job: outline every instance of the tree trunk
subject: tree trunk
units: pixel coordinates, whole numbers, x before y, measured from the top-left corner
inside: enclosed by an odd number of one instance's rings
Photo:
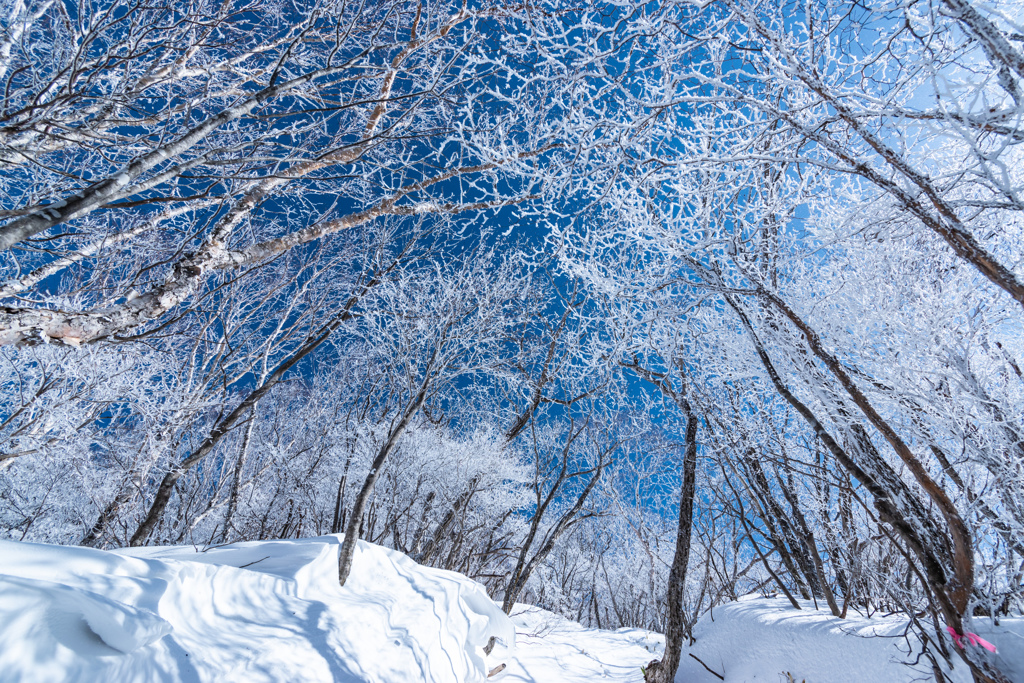
[[[256,423],[256,416],[257,404],[254,403],[250,413],[249,423],[246,427],[240,451],[235,464],[231,489],[229,496],[228,505],[220,536],[220,543],[226,543],[232,526],[233,517],[237,508],[237,503],[241,486],[242,473],[246,462],[252,433]]]
[[[242,417],[268,392],[279,383],[286,373],[303,358],[321,345],[342,323],[351,317],[350,309],[354,302],[354,296],[336,317],[294,353],[280,364],[268,378],[248,395],[231,413],[218,423],[200,447],[184,460],[165,474],[148,513],[131,538],[130,543],[132,547],[144,545],[159,521],[168,503],[179,478],[209,454]]]
[[[104,508],[93,527],[90,530],[82,539],[79,544],[83,546],[98,547],[103,540],[110,522],[115,517],[121,506],[129,500],[134,493],[134,490],[130,484],[125,486],[109,504]]]
[[[645,669],[645,683],[672,683],[678,670],[686,628],[683,610],[683,600],[691,541],[696,469],[696,434],[698,422],[687,401],[683,399],[679,401],[687,422],[683,473],[675,554],[669,575],[667,601],[667,613],[664,656],[660,659],[652,661]]]
[[[536,567],[540,565],[552,551],[557,540],[571,526],[602,475],[606,462],[607,451],[601,454],[601,459],[592,476],[572,507],[561,515],[542,541],[540,549],[527,561],[528,555],[545,514],[564,482],[584,472],[567,475],[569,452],[573,442],[582,434],[585,425],[574,432],[570,428],[570,432],[561,454],[562,462],[558,477],[542,502],[537,495],[538,506],[532,518],[529,532],[520,551],[516,566],[511,573],[503,602],[503,610],[509,614]]]
[[[795,493],[776,472],[776,476],[782,492],[790,506],[802,541],[807,552],[812,559],[817,576],[817,582],[834,617],[846,618],[839,607],[827,578],[823,561],[817,548],[814,536],[799,506],[799,502]]]
[[[360,528],[364,511],[373,491],[374,485],[381,469],[411,420],[423,404],[430,381],[430,374],[428,370],[418,393],[407,407],[398,423],[393,426],[373,462],[362,487],[353,503],[346,528],[339,557],[338,571],[339,585],[344,586],[350,574],[356,544],[360,534]]]
[[[422,564],[428,564],[439,547],[444,537],[455,523],[459,514],[476,492],[479,481],[479,477],[474,477],[469,483],[466,490],[459,496],[447,512],[422,551],[412,558]]]
[[[354,446],[351,446],[338,487],[334,512],[331,529],[332,534],[340,533],[345,523],[344,496],[347,483],[347,478],[353,455]]]

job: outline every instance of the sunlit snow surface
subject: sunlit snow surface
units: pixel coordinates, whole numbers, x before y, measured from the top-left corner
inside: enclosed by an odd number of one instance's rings
[[[486,672],[504,662],[506,668],[489,680],[512,683],[642,682],[641,667],[660,655],[664,643],[660,635],[634,629],[592,630],[537,608],[517,604],[510,621],[475,583],[458,574],[421,567],[400,553],[360,543],[349,582],[341,589],[336,580],[337,537],[236,544],[199,553],[193,547],[151,548],[116,552],[0,541],[0,683],[189,681],[230,682],[412,682],[485,681]],[[900,618],[854,616],[841,621],[808,603],[798,612],[785,601],[754,598],[726,604],[703,616],[694,629],[696,641],[683,656],[678,683],[715,683],[720,680],[690,656],[691,652],[730,683],[749,681],[830,683],[933,681],[929,666],[907,666],[913,660]],[[1004,619],[999,627],[977,618],[972,628],[1000,648],[995,662],[1014,681],[1024,681],[1024,619]],[[967,683],[971,677],[960,663],[948,674],[953,683]],[[481,647],[492,634],[503,640],[486,659]]]
[[[935,680],[927,660],[911,667],[919,647],[916,640],[904,638],[906,620],[876,616],[869,619],[851,613],[845,621],[832,617],[823,603],[818,611],[808,600],[798,612],[784,599],[744,598],[717,608],[702,617],[694,628],[695,642],[684,652],[676,682],[681,683],[717,683],[721,680],[689,655],[693,654],[728,683],[758,682],[789,683],[789,674],[796,683],[907,683]],[[519,636],[514,652],[496,648],[493,654],[508,661],[508,670],[493,679],[523,683],[543,683],[597,681],[642,682],[640,667],[661,656],[663,637],[634,628],[609,631],[591,630],[534,607],[518,604],[512,614]],[[998,628],[978,618],[972,628],[999,647],[995,661],[1012,680],[1024,683],[1024,619],[1004,619]],[[955,663],[952,671],[945,671],[953,683],[970,683],[971,677],[963,663]],[[908,655],[908,643],[916,647],[914,655]]]
[[[192,547],[150,548],[115,553],[86,549],[0,541],[0,681],[34,683],[74,681],[209,681],[284,682],[417,681],[446,682],[487,680],[482,648],[491,634],[514,640],[513,625],[477,584],[455,573],[420,567],[400,553],[361,543],[355,556],[352,575],[343,589],[337,584],[337,537],[312,539],[239,544],[198,554]]]
[[[658,656],[663,644],[662,635],[637,629],[621,629],[617,631],[589,629],[552,613],[532,606],[516,604],[511,614],[516,627],[516,647],[512,649],[497,646],[492,653],[492,660],[507,663],[506,670],[491,680],[509,683],[544,683],[597,681],[618,682],[642,682],[641,668]]]

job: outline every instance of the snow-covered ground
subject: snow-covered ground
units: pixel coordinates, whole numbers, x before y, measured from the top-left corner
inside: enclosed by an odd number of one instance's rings
[[[496,646],[490,659],[506,663],[506,670],[491,680],[512,683],[546,683],[596,681],[612,683],[635,683],[644,680],[640,669],[656,657],[664,642],[662,635],[637,629],[621,629],[617,631],[590,629],[552,613],[533,606],[517,604],[512,611],[512,620],[517,628],[515,648]]]
[[[350,579],[343,589],[336,582],[337,537],[236,544],[199,553],[193,547],[149,548],[114,552],[0,541],[0,682],[98,681],[324,682],[485,681],[487,672],[504,662],[506,668],[489,680],[522,683],[642,682],[641,667],[660,655],[662,636],[635,629],[604,631],[584,627],[538,608],[518,604],[509,620],[477,584],[457,574],[419,566],[400,553],[360,543]],[[678,682],[717,683],[720,674],[729,683],[752,681],[826,683],[865,682],[904,683],[932,679],[928,666],[911,667],[902,620],[878,617],[838,620],[808,604],[799,612],[782,600],[746,599],[719,607],[701,618],[694,630],[696,641],[683,657]],[[999,647],[998,664],[1013,680],[1024,681],[1024,619],[1008,619],[998,627],[976,621],[975,630]],[[487,658],[481,648],[492,634],[503,640]],[[962,664],[949,673],[954,683],[971,680]]]
[[[875,616],[869,620],[855,615],[841,621],[807,601],[799,612],[785,599],[766,599],[754,597],[721,606],[701,618],[693,630],[696,641],[683,654],[676,683],[740,683],[751,682],[790,683],[909,683],[935,680],[927,659],[912,667],[919,648],[916,640],[904,638],[906,620]],[[609,632],[587,628],[535,607],[518,604],[512,615],[517,631],[517,647],[513,650],[495,649],[493,654],[509,662],[506,680],[518,683],[555,683],[565,681],[643,682],[640,668],[661,655],[664,641],[662,635],[632,628]],[[1012,681],[1024,682],[1024,619],[1003,619],[999,628],[977,620],[974,626],[978,633],[999,647],[996,662]],[[953,671],[945,671],[953,683],[970,683],[971,677],[964,664],[954,664]],[[908,655],[910,642],[916,647],[913,655]]]
[[[239,544],[198,554],[192,547],[152,548],[114,552],[0,541],[0,681],[32,683],[130,681],[289,682],[421,681],[446,682],[487,680],[481,647],[491,634],[514,640],[513,625],[477,584],[455,573],[421,567],[400,553],[363,543],[358,547],[351,577],[344,588],[337,586],[337,537]]]
[[[920,647],[914,636],[906,636],[906,619],[875,615],[870,619],[851,614],[845,621],[833,617],[823,603],[817,611],[810,601],[801,602],[803,609],[795,610],[786,599],[743,598],[717,608],[701,617],[694,629],[695,642],[683,658],[677,680],[689,683],[716,683],[720,680],[705,669],[691,653],[730,683],[748,681],[788,682],[825,683],[864,683],[868,682],[905,683],[935,681],[930,662],[923,658],[914,666]],[[1024,619],[1004,619],[998,629],[979,619],[972,626],[978,633],[998,646],[997,664],[1015,681],[1024,681]],[[972,679],[965,665],[956,657],[953,670],[945,672],[953,683],[969,683]]]

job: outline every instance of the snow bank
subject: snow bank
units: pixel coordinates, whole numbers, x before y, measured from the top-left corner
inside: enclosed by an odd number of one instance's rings
[[[336,581],[337,536],[310,539],[236,544],[200,553],[191,547],[156,547],[114,552],[0,541],[0,682],[7,683],[175,681],[269,683],[333,681],[337,683],[484,682],[488,668],[504,662],[508,668],[490,680],[499,683],[641,682],[641,667],[662,654],[663,636],[637,629],[593,630],[533,606],[517,605],[510,621],[476,583],[454,573],[421,567],[402,554],[362,542],[358,545],[351,577],[343,589]],[[731,683],[805,681],[809,683],[904,683],[933,679],[926,659],[911,667],[919,644],[904,637],[904,621],[896,617],[836,619],[809,603],[798,612],[784,600],[753,598],[721,606],[703,616],[693,630],[697,641],[683,654],[677,683],[719,683],[701,662]],[[978,618],[972,628],[999,648],[996,663],[1013,680],[1024,681],[1024,619],[1003,619],[999,627]],[[969,683],[967,668],[959,662],[950,673],[952,683]],[[486,663],[481,648],[492,634],[501,640]]]
[[[854,615],[843,621],[807,602],[798,612],[785,600],[753,598],[724,605],[703,616],[695,627],[696,642],[683,653],[676,683],[720,683],[720,679],[689,655],[695,655],[728,683],[766,682],[771,683],[909,683],[935,680],[926,659],[912,667],[919,646],[914,640],[915,656],[908,656],[908,640],[903,637],[906,622],[896,617],[868,619]],[[495,648],[495,660],[509,663],[506,671],[493,679],[497,683],[642,682],[641,667],[663,655],[664,636],[639,629],[600,630],[588,628],[541,609],[517,604],[511,615],[519,636],[516,649]],[[1004,619],[998,627],[977,618],[971,628],[1000,648],[996,662],[1012,681],[1024,681],[1024,619]],[[949,677],[955,683],[970,683],[971,678],[965,666],[957,659]]]
[[[862,683],[869,681],[900,683],[934,680],[929,661],[924,658],[915,666],[920,646],[914,636],[904,637],[906,622],[903,618],[874,616],[870,619],[854,615],[844,620],[832,617],[825,606],[816,611],[810,602],[802,602],[803,609],[795,610],[786,599],[745,598],[716,608],[701,617],[694,629],[695,642],[683,656],[677,681],[689,683],[719,683],[720,679],[707,671],[690,653],[723,677],[727,683],[754,681],[790,681],[813,683]],[[1024,680],[1014,676],[1024,659],[1024,619],[1004,619],[998,628],[978,619],[971,628],[1000,647],[996,662],[1014,680]],[[965,665],[956,658],[953,670],[946,672],[954,683],[969,683],[972,679]],[[915,654],[908,653],[911,645]]]
[[[338,537],[331,536],[312,539],[236,544],[202,553],[190,547],[143,548],[116,552],[0,541],[0,681],[43,683],[50,681],[188,681],[305,682],[485,681],[486,675],[482,647],[492,634],[513,644],[515,627],[477,584],[458,574],[421,567],[400,553],[361,542],[357,548],[352,574],[344,589],[336,584]]]

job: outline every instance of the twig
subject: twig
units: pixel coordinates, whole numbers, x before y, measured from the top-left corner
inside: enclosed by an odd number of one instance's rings
[[[713,670],[706,664],[692,653],[688,653],[690,657],[691,657],[697,661],[709,672],[721,680],[725,680],[723,675],[719,674]]]
[[[237,568],[245,568],[253,565],[263,561],[264,560],[269,559],[270,555],[260,559],[240,566],[240,567]]]

